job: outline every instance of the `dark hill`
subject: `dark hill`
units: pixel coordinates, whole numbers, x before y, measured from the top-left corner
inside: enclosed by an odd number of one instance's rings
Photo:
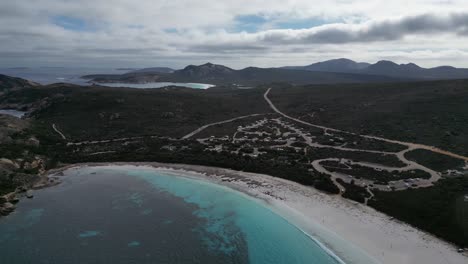
[[[335,72],[351,72],[359,70],[367,67],[371,64],[367,63],[360,63],[344,58],[337,59],[321,62],[315,63],[307,66],[301,67],[284,67],[291,69],[300,69],[312,71]]]
[[[425,80],[463,79],[468,78],[468,69],[458,68],[448,66],[444,66],[432,68],[423,68],[413,63],[403,64],[398,64],[391,61],[382,60],[374,64],[364,63],[358,63],[348,59],[339,59],[335,60],[331,60],[317,63],[306,66],[296,66],[282,67],[288,69],[315,71],[328,72],[353,73],[358,74],[365,74],[403,78]]]
[[[218,85],[228,85],[235,84],[249,86],[253,86],[278,82],[288,83],[296,85],[307,84],[357,83],[394,82],[403,79],[393,77],[351,73],[315,72],[304,70],[296,70],[277,68],[264,68],[250,67],[240,70],[235,70],[222,65],[218,65],[210,63],[197,66],[190,65],[181,70],[178,70],[171,74],[151,73],[130,73],[119,75],[92,75],[84,76],[83,78],[90,79],[94,82],[114,82],[141,83],[153,81],[164,82],[187,82],[206,83]]]
[[[19,90],[25,88],[29,88],[39,86],[41,86],[37,83],[16,77],[12,77],[0,74],[0,95],[13,91]]]
[[[236,76],[236,72],[237,71],[222,65],[218,65],[210,63],[207,63],[199,66],[190,65],[181,70],[175,71],[170,77],[170,79],[175,81],[180,80],[191,80],[195,81],[200,82],[200,80],[214,80],[231,79]]]
[[[175,70],[171,68],[165,67],[152,67],[150,68],[145,68],[131,71],[130,73],[166,73],[173,73]]]

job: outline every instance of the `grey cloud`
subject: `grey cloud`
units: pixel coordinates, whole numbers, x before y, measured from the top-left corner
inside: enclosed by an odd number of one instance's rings
[[[327,1],[327,11],[323,11],[321,6],[319,14],[314,11],[314,0],[285,1],[277,0],[255,6],[246,0],[224,1],[223,6],[237,5],[232,9],[222,9],[207,2],[190,4],[187,8],[185,1],[163,1],[145,0],[137,6],[128,1],[100,1],[88,0],[64,1],[50,0],[22,1],[4,0],[0,5],[0,58],[0,65],[11,66],[25,64],[54,64],[59,63],[106,64],[116,63],[127,64],[154,63],[160,59],[180,66],[208,61],[227,63],[231,61],[244,66],[255,64],[268,65],[290,60],[292,66],[323,58],[354,56],[356,60],[361,58],[375,60],[383,58],[380,53],[372,53],[372,49],[394,51],[401,48],[434,50],[438,52],[445,49],[465,49],[463,36],[468,36],[468,12],[443,15],[454,10],[467,10],[465,0],[457,0],[459,4],[448,10],[437,6],[429,9],[413,4],[412,9],[430,14],[414,16],[407,16],[400,19],[378,21],[373,19],[397,14],[378,7],[370,9],[366,6],[349,6],[355,1],[347,1],[346,10],[336,4],[344,0]],[[337,15],[346,18],[350,13],[371,19],[367,24],[331,24],[307,29],[293,30],[267,30],[255,33],[234,33],[231,29],[232,16],[246,14],[283,14],[286,20],[297,16],[289,5],[293,2],[302,2],[306,16]],[[87,32],[68,30],[53,24],[51,18],[58,15],[77,17],[99,26],[97,31]],[[421,38],[397,41],[415,35],[426,34],[438,42],[433,43]],[[176,33],[166,33],[164,28],[182,28]],[[404,9],[403,0],[398,0],[393,8]],[[421,59],[426,58],[426,53],[412,58]],[[451,64],[452,57],[448,57],[446,64]],[[145,27],[127,27],[136,24]],[[413,13],[410,9],[405,14]]]
[[[205,53],[234,53],[255,52],[260,52],[270,50],[270,48],[265,46],[257,45],[241,44],[226,43],[222,44],[201,44],[190,46],[183,50],[188,52]]]
[[[427,14],[403,18],[398,20],[392,20],[376,22],[358,25],[336,24],[304,30],[271,30],[257,34],[258,40],[268,43],[272,43],[287,44],[292,43],[315,44],[338,44],[360,42],[391,41],[401,39],[409,35],[430,34],[451,33],[459,35],[467,35],[468,31],[468,13],[458,13],[445,16],[439,16],[432,14]]]
[[[102,54],[121,55],[143,55],[147,54],[151,52],[155,52],[166,51],[166,49],[162,48],[154,47],[156,48],[76,48],[74,51],[78,52]]]
[[[268,30],[256,33],[251,33],[247,35],[241,35],[234,33],[217,38],[211,38],[211,42],[188,44],[182,51],[205,53],[209,54],[218,53],[232,53],[237,54],[275,51],[279,48],[283,48],[287,52],[301,52],[301,48],[306,52],[306,47],[312,47],[315,43],[316,47],[326,48],[325,44],[346,44],[395,41],[400,40],[407,36],[426,34],[431,35],[449,34],[462,36],[468,36],[468,13],[456,13],[443,16],[445,15],[426,14],[401,18],[392,20],[376,21],[360,24],[331,24],[307,29],[293,30],[289,29],[281,30]],[[297,47],[301,45],[304,47]]]

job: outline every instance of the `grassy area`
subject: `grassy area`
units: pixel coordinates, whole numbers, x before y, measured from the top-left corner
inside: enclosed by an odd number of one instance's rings
[[[343,197],[356,201],[360,203],[364,203],[366,197],[367,199],[370,195],[364,187],[359,186],[355,185],[353,180],[350,184],[345,182],[341,179],[337,179],[338,182],[344,187],[346,191],[343,195]]]
[[[301,117],[305,120],[318,124],[363,134],[377,135],[393,139],[415,142],[435,146],[464,155],[468,155],[468,136],[468,108],[465,104],[468,100],[468,80],[456,80],[452,81],[414,82],[408,83],[349,85],[313,85],[301,87],[274,88],[269,96],[278,108],[288,114],[295,117]],[[305,115],[315,113],[313,117]]]
[[[315,172],[309,172],[307,167],[301,164],[294,162],[283,162],[277,159],[278,155],[263,155],[258,158],[254,158],[240,154],[235,154],[224,151],[219,152],[205,151],[204,146],[193,140],[177,141],[173,141],[165,139],[150,139],[125,145],[120,142],[111,143],[104,146],[96,145],[80,148],[69,147],[67,151],[60,154],[60,161],[67,163],[96,162],[126,162],[151,161],[188,164],[202,165],[227,168],[235,170],[267,174],[297,182],[306,185],[331,193],[338,193],[338,189],[331,181],[328,176]],[[102,152],[105,151],[114,151],[111,153],[94,156],[89,154],[95,152]],[[172,147],[172,151],[164,147],[169,145]]]
[[[418,162],[420,164],[437,171],[441,172],[452,169],[460,168],[464,166],[464,161],[440,154],[425,150],[415,150],[404,155],[410,160]]]
[[[343,158],[358,161],[380,164],[388,166],[397,167],[402,167],[406,165],[395,156],[393,155],[373,154],[373,153],[360,152],[342,151],[334,149],[328,148],[309,148],[307,152],[307,157],[311,160],[321,159],[326,158]]]
[[[389,181],[393,181],[405,179],[416,178],[429,179],[431,175],[426,172],[419,170],[413,170],[401,172],[397,171],[378,171],[372,168],[362,166],[358,164],[353,164],[355,165],[348,164],[344,167],[341,163],[334,161],[326,161],[321,164],[326,168],[331,171],[353,176],[359,179],[362,178],[372,180],[377,184],[381,184],[386,185]]]
[[[53,86],[40,89],[26,89],[10,94],[3,103],[30,104],[39,101],[48,105],[35,113],[36,119],[49,124],[55,123],[66,136],[75,141],[92,139],[115,138],[128,136],[153,135],[180,137],[206,124],[253,113],[265,113],[270,111],[262,97],[262,92],[258,90],[230,90],[214,89],[210,91],[206,91],[184,88],[158,89],[132,89],[95,87]]]

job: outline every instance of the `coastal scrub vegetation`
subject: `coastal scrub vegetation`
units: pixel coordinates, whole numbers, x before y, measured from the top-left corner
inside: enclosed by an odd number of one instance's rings
[[[468,193],[468,176],[457,176],[443,179],[439,181],[431,188],[415,189],[410,189],[402,191],[388,192],[375,191],[375,199],[369,200],[369,205],[382,212],[436,235],[436,236],[455,243],[462,247],[468,247],[468,201],[466,197]]]
[[[401,145],[360,138],[353,134],[325,131],[298,123],[294,124],[271,110],[263,97],[269,85],[251,89],[237,89],[225,86],[202,90],[173,87],[158,89],[132,89],[95,86],[86,87],[64,84],[28,87],[10,91],[0,96],[0,108],[28,110],[28,125],[12,132],[0,142],[0,157],[8,160],[1,164],[0,193],[8,192],[24,184],[37,180],[36,174],[63,164],[87,162],[138,162],[149,161],[214,166],[249,172],[262,173],[290,180],[334,194],[341,192],[328,175],[320,173],[311,164],[313,160],[334,158],[336,162],[327,164],[355,178],[370,179],[386,184],[393,180],[428,176],[415,173],[385,173],[355,166],[343,167],[344,160],[379,164],[391,167],[406,166],[391,153],[402,151]],[[270,96],[276,106],[289,115],[302,120],[359,134],[367,134],[436,146],[463,155],[467,155],[468,111],[466,104],[468,97],[468,81],[457,80],[413,83],[381,84],[316,85],[298,86],[275,84]],[[463,162],[425,151],[417,150],[406,153],[405,157],[440,172],[456,168],[461,174],[448,174],[433,187],[398,191],[386,191],[372,190],[375,196],[367,203],[376,209],[461,246],[466,246],[466,214],[464,197],[468,192]],[[342,196],[362,203],[370,195],[363,186],[341,181],[346,190]],[[210,126],[193,137],[181,139],[186,135],[205,125],[244,116],[235,122]],[[310,134],[313,142],[323,146],[319,148],[310,146],[301,133]],[[342,148],[361,148],[375,152],[343,151]],[[261,129],[247,128],[254,122]],[[65,138],[52,128],[54,124]],[[257,123],[266,118],[264,125]]]

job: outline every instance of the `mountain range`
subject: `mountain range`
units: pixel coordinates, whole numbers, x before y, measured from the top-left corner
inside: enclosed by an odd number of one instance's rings
[[[106,74],[88,75],[81,77],[95,83],[107,83],[111,82],[130,83],[165,82],[184,82],[205,83],[219,85],[230,85],[251,86],[276,82],[284,82],[296,85],[307,84],[355,83],[392,82],[401,80],[393,77],[370,75],[351,73],[321,72],[314,72],[306,70],[295,69],[271,68],[264,68],[250,67],[239,70],[234,69],[221,65],[207,63],[202,65],[190,65],[180,70],[176,70],[170,73],[149,71],[136,71],[123,74]]]
[[[221,65],[209,63],[201,65],[190,65],[180,70],[175,70],[163,67],[148,68],[121,74],[88,75],[81,77],[96,83],[116,82],[127,83],[170,82],[191,82],[206,83],[218,85],[230,85],[235,84],[245,86],[251,86],[276,82],[284,82],[296,85],[309,84],[354,83],[364,83],[387,82],[432,80],[455,79],[468,78],[468,69],[462,69],[446,66],[431,68],[423,68],[413,63],[405,64],[399,64],[389,61],[380,61],[374,64],[353,61],[348,59],[336,59],[303,66],[293,66],[274,68],[267,68],[249,67],[237,70]]]
[[[173,73],[175,70],[171,68],[165,67],[152,67],[150,68],[146,68],[134,70],[130,71],[130,73]]]
[[[304,70],[318,72],[327,72],[348,73],[363,74],[387,76],[401,78],[407,78],[425,80],[456,79],[468,78],[468,69],[458,68],[450,66],[443,66],[431,68],[423,68],[413,63],[403,64],[398,64],[391,61],[382,60],[374,64],[353,61],[348,59],[342,58],[320,62],[304,66],[295,66],[281,67],[285,69]]]

